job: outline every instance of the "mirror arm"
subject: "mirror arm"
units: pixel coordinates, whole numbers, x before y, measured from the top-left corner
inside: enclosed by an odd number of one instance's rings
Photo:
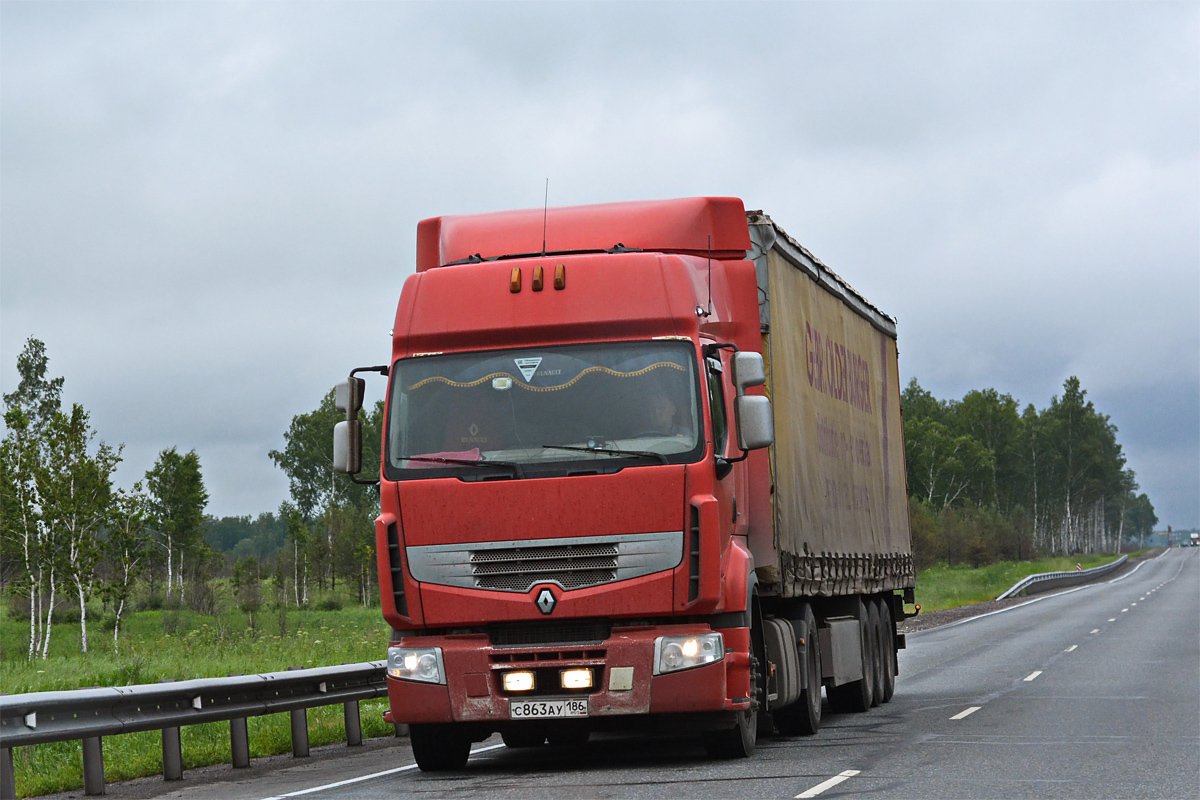
[[[702,352],[706,358],[715,355],[720,349],[730,349],[735,352],[739,352],[739,348],[736,344],[727,342],[711,343],[703,345]]]
[[[389,367],[386,365],[378,365],[378,366],[354,368],[349,374],[351,378],[359,372],[375,372],[384,377],[389,376]]]

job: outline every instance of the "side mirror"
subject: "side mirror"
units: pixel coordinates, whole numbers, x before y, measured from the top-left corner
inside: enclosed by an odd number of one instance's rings
[[[362,406],[365,389],[365,379],[352,376],[335,386],[335,405],[337,409],[346,413],[347,419],[336,424],[334,431],[333,469],[338,472],[353,475],[361,472],[362,453],[361,430],[361,422],[356,418]]]
[[[739,446],[744,452],[770,446],[774,442],[773,419],[769,398],[761,396],[740,396],[735,399],[735,411]]]
[[[357,377],[351,377],[335,386],[335,407],[340,411],[347,413],[347,420],[355,420],[362,407],[365,390],[365,380]]]
[[[766,382],[764,362],[761,354],[747,351],[740,351],[733,354],[731,361],[733,370],[733,383],[740,398],[747,388],[762,385]]]
[[[334,430],[333,469],[337,472],[354,475],[361,472],[362,451],[361,432],[361,422],[357,420],[346,420],[336,424]]]

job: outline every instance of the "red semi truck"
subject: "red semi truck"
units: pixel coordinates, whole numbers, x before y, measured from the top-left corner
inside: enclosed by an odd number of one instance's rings
[[[354,369],[336,393],[347,419],[335,428],[334,468],[354,475],[361,470],[362,371],[388,376],[376,533],[382,610],[393,630],[388,654],[389,720],[410,725],[413,754],[423,771],[464,766],[472,743],[499,732],[509,747],[585,741],[592,731],[664,729],[699,733],[713,757],[747,757],[760,734],[811,735],[821,725],[822,687],[832,710],[864,712],[891,698],[904,637],[895,631],[914,590],[894,324],[771,220],[734,198],[695,198],[431,218],[418,225],[416,272],[403,284],[388,365]]]

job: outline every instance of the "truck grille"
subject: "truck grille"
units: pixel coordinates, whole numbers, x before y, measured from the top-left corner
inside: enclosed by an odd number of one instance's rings
[[[539,584],[553,583],[566,590],[590,587],[651,574],[678,566],[683,556],[683,531],[610,536],[418,546],[407,548],[410,572],[417,581],[441,585],[509,592],[527,592]]]
[[[509,591],[526,591],[538,583],[556,583],[565,589],[581,588],[615,581],[618,562],[618,548],[615,543],[606,545],[572,545],[548,547],[533,547],[472,551],[470,557],[473,575],[479,588]]]

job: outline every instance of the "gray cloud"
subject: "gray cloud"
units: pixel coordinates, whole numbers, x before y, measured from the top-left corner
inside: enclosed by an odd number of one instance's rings
[[[120,478],[127,484],[149,467],[159,449],[174,445],[199,450],[217,515],[274,509],[287,484],[266,458],[294,414],[309,410],[349,366],[384,361],[399,288],[412,267],[416,221],[427,216],[539,205],[546,176],[553,204],[728,193],[762,208],[900,322],[902,371],[943,397],[988,385],[1043,407],[1072,373],[1121,428],[1121,441],[1165,524],[1199,525],[1200,445],[1200,14],[1195,4],[177,4],[9,2],[0,7],[0,382],[12,388],[16,353],[30,334],[47,341],[53,371],[67,376],[67,398],[85,403],[104,439],[127,444]]]

